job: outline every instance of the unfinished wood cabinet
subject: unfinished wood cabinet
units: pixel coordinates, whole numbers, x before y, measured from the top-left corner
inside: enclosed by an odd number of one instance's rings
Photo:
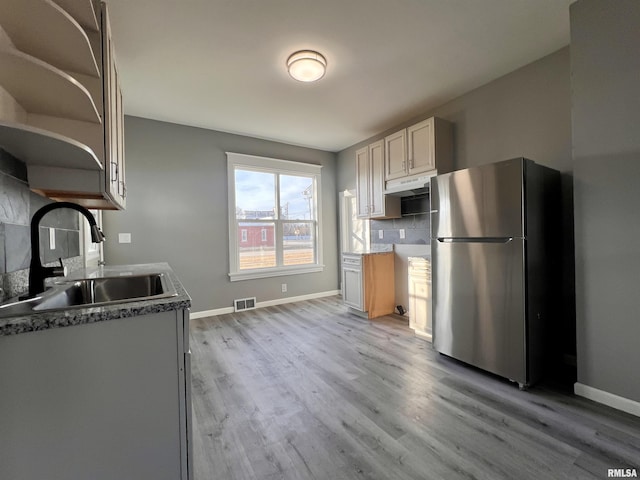
[[[357,254],[353,253],[343,254],[342,261],[342,293],[344,303],[354,309],[367,314],[367,318],[374,318],[394,313],[395,286],[394,275],[394,252],[383,252],[381,253]]]

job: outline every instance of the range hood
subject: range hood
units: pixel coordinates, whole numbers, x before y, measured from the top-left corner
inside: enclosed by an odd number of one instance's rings
[[[435,176],[435,172],[431,174],[416,175],[392,180],[386,182],[384,194],[386,194],[403,197],[417,195],[429,192],[430,179]]]

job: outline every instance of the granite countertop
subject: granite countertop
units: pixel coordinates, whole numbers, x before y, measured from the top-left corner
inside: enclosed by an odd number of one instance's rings
[[[62,279],[56,279],[57,281],[87,278],[97,278],[133,275],[149,273],[164,273],[171,281],[177,292],[175,296],[142,301],[125,301],[108,305],[35,312],[12,317],[0,318],[0,336],[11,335],[54,328],[78,325],[168,311],[190,308],[191,304],[191,299],[171,268],[167,263],[93,267],[78,269]]]
[[[380,245],[373,245],[367,249],[362,249],[345,252],[342,254],[351,255],[367,255],[385,253],[393,253],[394,251],[393,244],[384,244]]]

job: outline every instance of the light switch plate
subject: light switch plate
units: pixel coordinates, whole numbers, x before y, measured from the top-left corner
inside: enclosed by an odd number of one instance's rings
[[[379,239],[383,239],[383,230],[379,230]]]
[[[118,236],[118,240],[120,244],[127,244],[131,243],[131,233],[119,233]]]
[[[405,229],[399,229],[399,233],[400,239],[405,239]]]

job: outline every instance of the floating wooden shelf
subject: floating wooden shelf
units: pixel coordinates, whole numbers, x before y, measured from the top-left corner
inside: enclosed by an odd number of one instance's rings
[[[0,50],[0,84],[27,112],[90,122],[101,124],[100,116],[90,94],[85,87],[69,75],[45,62],[17,50]]]
[[[99,28],[95,11],[91,0],[53,0],[77,21],[79,25],[88,30],[98,32]]]
[[[0,4],[0,24],[10,38],[13,44],[18,50],[40,59],[62,70],[99,77],[100,73],[89,39],[83,29],[74,18],[60,6],[49,0],[26,0],[6,1],[2,0]],[[63,2],[81,5],[81,2]]]
[[[31,127],[27,125],[0,121],[0,147],[28,164],[57,167],[74,168],[84,170],[102,170],[101,164],[93,151],[85,145],[70,138],[41,129]]]

